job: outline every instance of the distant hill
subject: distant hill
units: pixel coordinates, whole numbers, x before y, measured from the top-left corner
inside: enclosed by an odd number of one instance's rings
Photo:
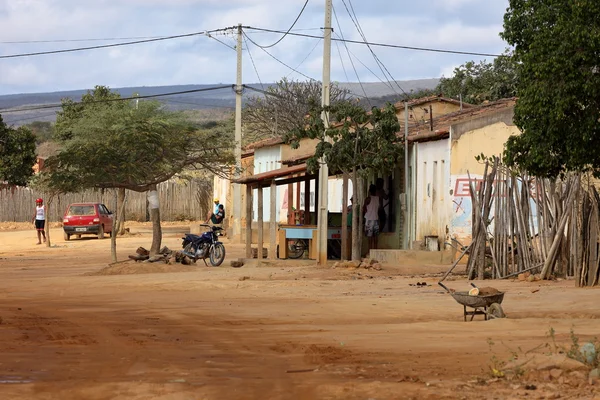
[[[76,101],[88,90],[74,90],[68,91],[42,93],[0,95],[0,113],[7,124],[18,126],[35,121],[55,121],[55,109],[24,110],[18,112],[2,113],[2,109],[9,109],[41,106],[60,103],[62,98],[70,98]],[[233,110],[235,106],[235,92],[228,88],[219,90],[193,93],[158,98],[156,99],[167,104],[170,109],[179,110],[208,110],[212,109]],[[365,95],[370,98],[390,97],[398,93],[398,100],[403,93],[398,87],[408,93],[422,89],[434,89],[437,85],[440,79],[422,79],[418,80],[399,81],[390,88],[390,84],[378,83],[337,83],[343,87],[348,88],[351,92],[361,97]],[[213,87],[220,84],[212,84],[210,85],[186,85],[139,87],[113,88],[124,97],[129,97],[136,93],[142,96],[201,89]],[[245,92],[246,99],[250,96],[261,96],[255,92]],[[262,84],[247,84],[260,89]],[[266,87],[272,84],[265,84],[261,87]]]

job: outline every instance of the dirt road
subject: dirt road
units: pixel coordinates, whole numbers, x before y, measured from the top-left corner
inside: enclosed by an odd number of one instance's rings
[[[600,334],[598,289],[575,289],[572,281],[533,283],[510,281],[478,283],[507,291],[503,306],[508,319],[463,323],[462,308],[436,285],[437,279],[400,276],[401,268],[387,268],[378,272],[324,268],[281,263],[254,266],[207,268],[202,263],[186,272],[116,275],[93,275],[110,263],[110,240],[85,239],[63,242],[60,229],[53,229],[53,247],[37,246],[33,230],[6,230],[0,232],[0,399],[272,399],[521,398],[543,398],[553,393],[553,387],[565,397],[592,398],[599,389],[584,382],[537,382],[536,391],[526,390],[524,384],[491,379],[489,367],[494,357],[507,361],[513,348],[530,349],[548,342],[547,332],[553,327],[558,341],[567,344],[571,327],[583,339]],[[151,233],[145,225],[132,226],[132,235],[118,240],[119,259],[125,259],[139,246],[150,247]],[[165,226],[163,244],[177,250],[185,226]],[[227,244],[228,259],[242,257],[243,249],[239,245]],[[467,281],[459,280],[447,283],[457,289],[468,289]],[[145,263],[136,264],[137,272],[143,272]],[[425,281],[431,286],[410,286]]]

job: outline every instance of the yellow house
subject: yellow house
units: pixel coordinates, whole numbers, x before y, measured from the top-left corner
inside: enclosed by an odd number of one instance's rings
[[[484,166],[474,158],[481,154],[488,156],[500,156],[509,137],[520,133],[513,123],[513,116],[515,99],[505,99],[465,110],[445,115],[434,120],[433,125],[427,129],[420,127],[411,128],[409,136],[410,147],[411,183],[409,187],[410,198],[412,205],[409,220],[409,230],[413,248],[418,249],[432,246],[441,249],[454,238],[465,244],[471,241],[472,208],[469,186],[469,176],[476,180],[482,178]]]

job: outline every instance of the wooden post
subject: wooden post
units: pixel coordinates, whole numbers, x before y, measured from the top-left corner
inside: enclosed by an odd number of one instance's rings
[[[296,189],[296,205],[295,207],[298,212],[302,209],[300,208],[301,200],[301,182],[299,181],[295,183]],[[296,221],[294,221],[294,226],[296,223]],[[303,221],[299,221],[300,223]]]
[[[317,177],[315,179],[315,197],[314,195],[315,201],[315,224],[319,223],[318,222],[319,212],[318,200],[319,196],[319,177],[317,174]]]
[[[348,239],[348,227],[347,220],[348,212],[347,208],[348,198],[348,174],[344,172],[343,176],[342,199],[342,204],[341,241],[341,260],[348,260],[348,245],[347,247]]]
[[[251,185],[246,185],[246,241],[245,245],[246,251],[246,258],[252,258],[252,236],[253,204],[253,189]]]
[[[277,259],[276,239],[277,225],[277,217],[276,215],[278,207],[277,206],[277,187],[274,179],[273,181],[272,179],[270,187],[270,237],[269,254],[269,258],[273,260]]]
[[[263,188],[259,183],[258,190],[258,219],[257,223],[258,225],[258,234],[257,255],[257,259],[260,261],[263,257],[263,230],[264,226],[263,215]]]
[[[288,184],[287,189],[287,194],[288,214],[287,223],[290,225],[295,225],[293,207],[293,184]]]
[[[304,220],[304,224],[306,225],[310,225],[310,180],[307,175],[305,179],[305,201]]]

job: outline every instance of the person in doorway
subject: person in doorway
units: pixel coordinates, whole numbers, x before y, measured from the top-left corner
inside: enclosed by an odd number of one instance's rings
[[[378,244],[379,226],[379,218],[378,211],[380,207],[380,202],[378,197],[376,194],[377,190],[375,185],[370,185],[369,191],[369,195],[366,199],[363,207],[363,211],[365,220],[365,233],[369,241],[369,250],[373,249],[377,249]]]
[[[389,195],[385,192],[384,187],[384,182],[383,178],[377,178],[375,183],[376,191],[376,195],[379,197],[380,207],[378,211],[379,221],[379,225],[380,231],[384,231],[387,221],[387,214],[385,208],[389,203]]]
[[[222,224],[224,219],[225,213],[224,206],[220,203],[218,198],[214,198],[214,208],[213,212],[209,213],[208,217],[205,223],[207,224],[211,222],[216,225],[221,224]]]
[[[39,246],[42,242],[42,237],[44,242],[46,242],[45,227],[46,211],[47,211],[46,207],[43,203],[43,199],[39,198],[36,201],[36,206],[34,215],[32,221],[34,225],[37,232],[38,244]]]

